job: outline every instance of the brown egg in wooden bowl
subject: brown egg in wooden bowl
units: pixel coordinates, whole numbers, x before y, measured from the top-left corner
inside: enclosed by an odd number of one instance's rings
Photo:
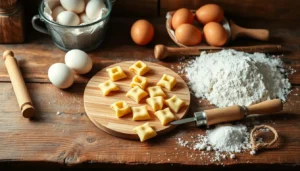
[[[168,33],[170,37],[175,43],[181,47],[195,47],[212,46],[221,47],[227,45],[229,41],[232,41],[238,37],[248,37],[259,40],[264,41],[268,40],[269,36],[269,31],[264,29],[249,29],[241,27],[237,25],[232,21],[225,18],[223,9],[219,6],[215,4],[207,4],[202,6],[197,10],[191,10],[184,8],[179,9],[175,11],[168,12],[166,18],[166,28]]]
[[[176,11],[169,12],[167,15],[166,28],[169,35],[174,42],[178,45],[182,47],[199,46],[204,46],[208,44],[214,46],[223,46],[227,42],[228,38],[228,34],[221,24],[219,24],[220,20],[223,20],[224,16],[223,10],[220,8],[216,10],[210,7],[214,4],[209,4],[203,6],[197,10],[189,10],[185,8],[181,8]],[[213,25],[210,23],[206,29],[202,29],[204,28],[203,22],[209,22],[211,21],[215,21]],[[204,43],[204,39],[206,42],[208,43]]]

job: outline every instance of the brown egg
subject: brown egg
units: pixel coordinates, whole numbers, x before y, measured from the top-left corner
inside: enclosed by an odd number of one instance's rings
[[[209,45],[216,46],[222,46],[226,43],[228,39],[228,35],[226,31],[222,25],[216,22],[211,22],[207,24],[206,24],[203,29],[204,36],[206,40],[206,41]]]
[[[218,22],[222,21],[224,17],[224,13],[222,8],[219,6],[215,4],[208,4],[199,8],[196,12],[196,17],[197,21],[204,25],[210,22]]]
[[[153,38],[154,34],[154,29],[151,23],[146,20],[138,20],[132,25],[131,30],[131,37],[134,42],[139,45],[145,45],[149,43]]]
[[[180,27],[179,25],[175,31],[175,34],[177,41],[187,46],[191,46],[199,44],[202,40],[202,36],[201,32],[198,28],[191,24],[181,24]]]
[[[192,24],[194,21],[194,16],[192,12],[186,8],[183,8],[179,9],[173,14],[171,24],[172,22],[172,27],[175,31],[176,29],[179,25],[187,23],[188,24]]]

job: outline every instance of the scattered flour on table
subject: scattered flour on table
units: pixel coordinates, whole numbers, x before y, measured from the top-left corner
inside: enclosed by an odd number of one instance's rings
[[[247,132],[247,127],[243,125],[221,125],[212,130],[207,130],[206,133],[207,138],[208,142],[212,147],[215,150],[217,150],[221,152],[241,152],[242,150],[246,150],[250,148],[249,137],[250,135],[248,131]]]
[[[211,162],[218,161],[222,161],[220,160],[228,158],[235,159],[236,157],[234,153],[240,153],[246,150],[250,150],[251,148],[250,139],[249,141],[250,135],[245,125],[226,125],[222,124],[224,125],[219,125],[213,129],[207,130],[205,135],[198,134],[195,139],[191,141],[183,140],[183,138],[177,138],[177,142],[180,146],[189,148],[194,150],[209,151],[214,151],[214,157],[210,159]]]
[[[189,63],[185,68],[186,75],[189,80],[189,86],[197,98],[202,97],[206,98],[213,104],[219,107],[222,107],[234,105],[245,105],[247,106],[258,102],[275,98],[279,98],[285,101],[286,97],[290,90],[291,85],[285,75],[285,71],[282,67],[282,62],[279,58],[261,53],[253,53],[253,54],[231,50],[223,50],[216,53],[210,53],[202,52],[199,57]]]

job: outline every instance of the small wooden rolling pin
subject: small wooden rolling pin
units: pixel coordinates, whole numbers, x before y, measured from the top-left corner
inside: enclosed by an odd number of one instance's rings
[[[228,107],[223,108],[219,108],[197,112],[194,113],[194,117],[188,118],[183,119],[171,122],[170,124],[173,125],[178,125],[193,122],[195,122],[197,126],[201,126],[206,125],[208,126],[221,123],[240,120],[241,119],[249,115],[256,114],[271,114],[279,112],[283,109],[283,104],[281,100],[279,99],[273,99],[249,106],[248,107],[244,106],[240,106],[236,105]]]
[[[35,109],[36,108],[34,108],[27,89],[23,78],[20,70],[18,66],[17,61],[14,57],[14,53],[11,51],[8,50],[3,53],[3,60],[5,61],[5,65],[6,67],[11,80],[14,91],[17,98],[18,103],[24,118],[29,118],[33,116]]]
[[[280,45],[258,45],[254,46],[228,47],[214,47],[210,46],[196,47],[168,47],[160,44],[155,46],[154,50],[154,54],[155,58],[161,60],[168,57],[175,57],[189,55],[195,55],[199,56],[202,51],[213,52],[222,51],[220,50],[227,49],[232,49],[240,51],[249,52],[249,53],[254,52],[270,53],[271,52],[280,52],[285,49]]]

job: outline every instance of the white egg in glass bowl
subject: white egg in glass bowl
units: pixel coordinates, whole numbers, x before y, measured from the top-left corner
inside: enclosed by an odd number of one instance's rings
[[[74,49],[78,49],[82,50],[86,52],[91,51],[97,48],[104,40],[105,35],[108,28],[108,23],[114,0],[59,0],[43,0],[39,7],[39,14],[32,17],[32,24],[35,29],[40,32],[47,34],[51,36],[54,44],[62,50],[67,51]],[[39,20],[44,22],[45,26],[40,25],[36,21]],[[58,11],[54,11],[56,6],[60,6],[64,9],[55,9]],[[78,1],[78,4],[74,3]],[[56,3],[51,2],[55,1]]]

